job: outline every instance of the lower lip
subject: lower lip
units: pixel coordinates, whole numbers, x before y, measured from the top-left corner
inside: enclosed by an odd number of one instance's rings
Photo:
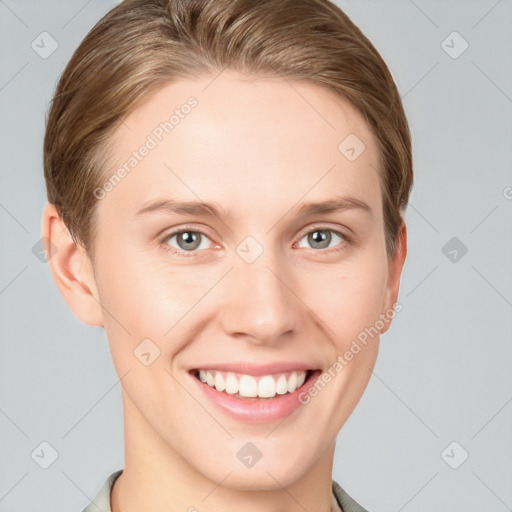
[[[220,392],[201,381],[193,375],[189,374],[192,379],[208,399],[225,414],[240,421],[256,423],[266,423],[280,420],[286,417],[303,405],[299,400],[299,395],[306,393],[310,386],[312,386],[321,372],[319,370],[313,372],[304,384],[294,392],[283,395],[277,395],[273,398],[260,400],[245,400],[237,398],[224,392]]]

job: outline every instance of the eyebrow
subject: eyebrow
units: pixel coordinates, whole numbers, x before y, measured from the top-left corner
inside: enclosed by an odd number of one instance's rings
[[[200,201],[180,201],[173,199],[158,199],[147,203],[134,215],[137,217],[150,213],[167,213],[184,214],[213,217],[223,217],[221,216],[229,217],[231,216],[231,212],[212,203],[208,203]]]
[[[152,213],[180,214],[222,218],[223,217],[230,218],[232,215],[231,210],[223,208],[216,204],[199,201],[180,201],[173,199],[165,198],[167,199],[157,199],[145,204],[135,215],[136,218]],[[338,196],[328,200],[302,204],[297,211],[297,216],[302,217],[306,217],[314,215],[323,214],[355,209],[365,212],[373,217],[373,210],[367,203],[355,197],[349,196]]]
[[[297,212],[299,216],[309,216],[317,214],[330,213],[347,210],[358,209],[372,216],[373,216],[373,210],[367,203],[355,197],[348,196],[342,197],[338,196],[338,197],[326,201],[303,204]]]

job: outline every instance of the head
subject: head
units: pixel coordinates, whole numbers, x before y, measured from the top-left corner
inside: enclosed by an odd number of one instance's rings
[[[403,216],[412,183],[412,159],[409,129],[396,86],[379,53],[346,15],[328,0],[125,0],[97,23],[77,49],[61,77],[49,112],[44,147],[44,164],[49,203],[43,217],[43,233],[57,250],[49,259],[56,283],[76,316],[88,325],[104,327],[122,386],[127,438],[158,450],[162,460],[180,460],[182,465],[217,482],[233,470],[229,485],[245,488],[276,487],[267,470],[283,485],[296,480],[331,452],[338,432],[361,398],[376,360],[380,337],[390,326],[406,251],[406,232]],[[302,403],[277,420],[236,417],[209,399],[198,379],[200,369],[234,371],[269,374],[273,364],[279,374],[306,367],[308,379],[296,398]],[[236,457],[249,440],[263,455],[257,466],[246,468]]]

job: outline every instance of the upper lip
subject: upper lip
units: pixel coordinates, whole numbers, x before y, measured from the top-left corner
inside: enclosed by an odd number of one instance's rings
[[[248,362],[215,363],[211,363],[203,365],[198,365],[190,369],[191,372],[199,370],[213,370],[258,376],[283,373],[293,371],[303,370],[305,371],[317,369],[311,366],[311,364],[298,362],[288,362],[278,362],[263,364],[256,364]]]

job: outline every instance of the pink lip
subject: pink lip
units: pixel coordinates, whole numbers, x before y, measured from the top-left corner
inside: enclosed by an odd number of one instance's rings
[[[213,364],[199,365],[189,370],[192,371],[201,369],[206,370],[217,370],[227,372],[257,376],[284,373],[296,370],[312,370],[311,363],[307,364],[296,362],[279,362],[267,364],[256,364],[244,362],[233,363]]]
[[[277,395],[273,398],[265,399],[245,400],[235,397],[224,392],[220,392],[199,380],[192,372],[187,373],[191,379],[208,400],[212,402],[221,412],[239,421],[254,423],[267,423],[281,420],[289,415],[302,405],[299,399],[299,395],[307,392],[321,373],[321,370],[315,370],[301,387],[292,393],[288,393],[284,395]],[[277,373],[284,371],[288,366],[279,365],[278,367],[265,365],[264,367],[257,367],[251,366],[250,370],[260,373],[246,373],[254,375]],[[240,365],[222,365],[208,368],[199,367],[203,369],[217,369],[231,372],[234,367],[240,372]],[[296,364],[292,369],[308,369],[306,368],[298,368]],[[247,372],[248,368],[244,368],[243,374]]]

